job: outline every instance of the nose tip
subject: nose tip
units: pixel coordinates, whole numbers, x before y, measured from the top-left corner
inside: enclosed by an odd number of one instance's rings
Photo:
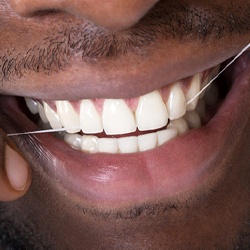
[[[155,4],[159,0],[110,0],[108,1],[98,0],[32,0],[10,0],[11,5],[14,11],[18,14],[22,16],[31,16],[40,11],[46,11],[55,10],[67,12],[77,16],[80,16],[92,22],[97,25],[108,29],[112,29],[119,30],[128,28],[136,24]]]

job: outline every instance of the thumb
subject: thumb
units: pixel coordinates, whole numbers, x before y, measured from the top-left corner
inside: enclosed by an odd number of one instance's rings
[[[27,191],[30,185],[31,181],[31,172],[30,168],[25,160],[18,151],[16,147],[13,142],[11,142],[9,138],[8,139],[6,135],[0,128],[0,201],[12,201],[19,198],[24,195]]]

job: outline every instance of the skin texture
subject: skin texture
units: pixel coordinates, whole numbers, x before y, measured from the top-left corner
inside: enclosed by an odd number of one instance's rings
[[[170,1],[112,0],[107,4],[97,1],[84,0],[80,1],[2,0],[0,4],[0,32],[5,35],[0,37],[1,76],[0,95],[28,96],[41,99],[52,99],[115,98],[136,97],[165,85],[216,65],[235,55],[244,46],[249,42],[250,32],[250,1],[205,0],[201,1],[191,0]],[[173,195],[156,197],[134,203],[128,200],[126,204],[104,205],[100,203],[91,203],[61,184],[57,177],[47,174],[45,164],[49,168],[56,164],[56,159],[49,158],[44,149],[35,146],[32,136],[24,139],[12,138],[13,148],[25,161],[19,164],[27,168],[27,182],[24,190],[18,191],[11,187],[6,171],[8,164],[2,160],[0,176],[0,231],[0,242],[5,248],[10,244],[14,250],[24,246],[28,249],[228,249],[248,249],[250,240],[250,186],[249,177],[250,159],[248,150],[250,146],[250,122],[249,87],[242,91],[242,110],[232,123],[241,125],[239,131],[230,130],[230,147],[222,146],[218,159],[212,162],[215,171],[211,174],[208,170],[206,177],[200,184]],[[0,107],[0,127],[4,130],[18,130],[18,126],[12,126],[11,115]],[[4,159],[4,142],[0,144],[0,159]],[[250,84],[249,76],[245,78],[246,86]],[[204,154],[200,148],[195,154]],[[83,42],[90,41],[88,45]]]
[[[109,1],[105,3],[99,0],[92,1],[88,0],[80,1],[68,1],[70,0],[62,1],[32,1],[28,0],[26,1],[12,0],[11,4],[16,13],[24,16],[28,16],[33,15],[37,12],[43,10],[53,9],[65,11],[69,12],[75,15],[83,16],[93,22],[104,27],[111,29],[119,29],[119,30],[128,28],[138,22],[143,16],[158,0],[134,1],[131,0],[127,1]]]

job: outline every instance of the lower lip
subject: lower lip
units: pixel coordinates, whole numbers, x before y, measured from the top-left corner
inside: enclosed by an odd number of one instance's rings
[[[90,154],[75,150],[71,148],[65,143],[48,134],[42,134],[21,139],[13,139],[19,143],[29,138],[29,142],[35,143],[34,154],[28,151],[31,147],[23,143],[23,152],[29,160],[30,154],[34,156],[39,153],[42,157],[42,170],[47,173],[51,180],[60,184],[60,186],[77,195],[83,200],[92,204],[121,205],[130,202],[139,203],[158,198],[166,198],[171,197],[186,191],[196,189],[209,179],[217,179],[225,171],[225,167],[219,165],[221,161],[225,158],[230,147],[235,147],[232,143],[239,136],[245,125],[246,121],[244,114],[247,111],[250,88],[250,77],[248,72],[250,72],[250,66],[248,62],[248,67],[246,67],[239,78],[235,80],[232,88],[223,104],[217,113],[207,125],[199,129],[190,131],[186,134],[150,151],[133,154]],[[11,116],[14,123],[20,122],[20,114],[13,117],[13,108],[9,107],[5,102],[3,105],[3,111]],[[28,132],[28,130],[34,129],[34,125],[26,119],[23,123]]]

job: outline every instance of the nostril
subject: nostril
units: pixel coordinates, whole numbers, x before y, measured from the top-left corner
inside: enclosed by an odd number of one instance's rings
[[[45,10],[38,9],[40,10],[35,10],[32,12],[28,12],[30,13],[24,16],[23,14],[23,17],[28,17],[32,18],[34,17],[38,18],[42,18],[46,16],[46,17],[51,16],[53,16],[57,14],[62,12],[61,10],[53,9],[43,9]]]
[[[61,7],[57,4],[61,1],[45,0],[42,1],[38,0],[10,0],[10,4],[12,8],[18,15],[26,17],[31,16],[33,16],[41,13],[52,12],[57,11],[55,10],[60,8]]]
[[[155,4],[159,0],[111,0],[107,1],[99,0],[10,0],[10,3],[14,11],[18,14],[22,16],[33,16],[39,13],[43,13],[50,12],[55,10],[58,11],[67,12],[76,16],[90,21],[98,26],[101,26],[108,29],[116,30],[120,30],[128,28],[136,24]]]

